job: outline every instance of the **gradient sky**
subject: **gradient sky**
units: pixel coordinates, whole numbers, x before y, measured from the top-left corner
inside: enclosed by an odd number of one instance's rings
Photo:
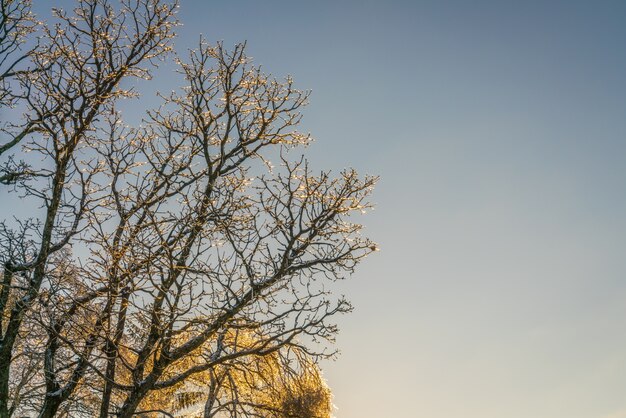
[[[322,365],[334,393],[337,418],[419,417],[426,418],[626,418],[626,54],[626,2],[620,1],[275,1],[181,1],[178,49],[195,46],[200,32],[210,41],[223,40],[226,45],[248,40],[248,52],[273,75],[293,75],[298,87],[314,91],[302,125],[318,139],[306,152],[316,167],[337,170],[351,165],[362,172],[382,176],[374,196],[377,209],[364,218],[368,233],[383,249],[367,260],[353,278],[338,287],[357,305],[354,314],[340,318],[339,360]]]

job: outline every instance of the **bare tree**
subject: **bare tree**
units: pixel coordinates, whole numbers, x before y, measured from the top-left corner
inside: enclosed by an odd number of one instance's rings
[[[34,32],[36,26],[33,18],[30,12],[30,2],[26,1],[3,1],[0,5],[0,106],[4,107],[14,103],[10,80],[16,77],[22,70],[17,66],[30,55],[31,50],[24,48],[24,44],[28,36]],[[0,154],[13,145],[5,144],[0,147]]]
[[[89,205],[97,203],[88,197],[94,172],[85,173],[80,161],[90,135],[98,130],[98,120],[117,99],[130,96],[131,92],[118,87],[124,78],[149,76],[144,65],[166,52],[171,32],[174,5],[163,5],[156,1],[123,2],[117,10],[105,1],[89,0],[78,3],[72,16],[56,10],[59,25],[41,27],[40,41],[36,48],[21,55],[22,38],[32,29],[27,3],[8,0],[2,0],[6,35],[6,52],[16,59],[0,58],[9,65],[3,76],[3,105],[16,107],[22,113],[21,117],[2,126],[2,134],[7,139],[0,148],[4,154],[22,144],[22,151],[33,151],[40,155],[41,164],[38,168],[9,156],[3,165],[0,177],[3,183],[13,184],[23,197],[44,208],[44,214],[38,218],[19,220],[12,225],[3,222],[2,255],[4,270],[0,302],[2,313],[0,348],[0,376],[0,416],[9,416],[18,405],[8,405],[10,369],[16,343],[27,314],[48,290],[47,276],[54,267],[51,256],[69,245],[79,232]],[[74,383],[65,388],[58,387],[52,375],[46,370],[47,391],[43,416],[49,416],[68,395]],[[55,351],[55,342],[51,341],[50,349]]]
[[[267,356],[293,346],[312,358],[333,354],[318,342],[332,341],[337,330],[330,317],[352,309],[348,301],[331,293],[329,283],[351,273],[359,261],[376,247],[360,234],[361,226],[347,220],[351,213],[368,209],[367,198],[376,180],[348,170],[333,178],[329,173],[313,174],[304,158],[294,158],[293,148],[307,144],[311,137],[296,130],[309,94],[294,88],[291,79],[279,80],[265,74],[245,56],[243,44],[230,51],[204,42],[185,59],[177,59],[184,88],[163,98],[160,108],[148,111],[142,127],[127,127],[114,103],[136,94],[120,86],[124,79],[149,78],[148,68],[169,51],[176,5],[154,0],[128,0],[114,6],[103,0],[80,0],[72,14],[56,10],[57,26],[40,25],[37,46],[22,52],[23,39],[36,29],[27,7],[0,0],[22,23],[9,30],[8,69],[5,73],[2,104],[21,115],[2,126],[4,163],[0,175],[7,197],[11,191],[37,208],[29,218],[16,215],[0,224],[3,276],[0,294],[0,418],[16,413],[49,417],[57,415],[131,417],[151,394],[177,387],[195,376],[234,364],[246,364],[246,358]],[[252,332],[257,337],[248,344],[224,344],[226,336]]]

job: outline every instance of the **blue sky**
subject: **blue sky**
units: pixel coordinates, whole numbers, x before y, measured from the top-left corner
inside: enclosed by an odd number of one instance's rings
[[[336,361],[323,364],[341,418],[410,417],[439,418],[626,418],[626,255],[626,3],[619,1],[309,1],[254,1],[218,2],[182,0],[178,48],[194,47],[201,32],[209,41],[223,40],[226,45],[247,40],[249,54],[273,75],[293,75],[298,87],[314,91],[302,125],[318,140],[305,152],[317,167],[336,170],[349,166],[381,177],[374,199],[378,208],[364,219],[368,234],[380,243],[382,250],[367,260],[353,278],[338,287],[355,302],[356,312],[340,319],[342,331],[337,344],[344,354]],[[173,88],[165,82],[154,81],[162,88]]]

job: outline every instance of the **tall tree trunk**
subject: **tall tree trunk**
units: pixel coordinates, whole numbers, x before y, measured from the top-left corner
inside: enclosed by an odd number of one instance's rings
[[[224,375],[218,379],[216,377],[214,371],[210,371],[210,382],[209,393],[204,408],[204,418],[213,418],[213,407],[217,399],[217,395],[219,391]]]
[[[45,399],[44,404],[37,418],[52,418],[56,415],[57,411],[63,400],[61,396],[57,394],[49,395],[51,394],[47,394]]]
[[[129,395],[123,405],[118,414],[118,418],[132,418],[140,402],[144,398],[148,391],[148,386],[144,384],[137,388]]]
[[[129,293],[128,290],[124,290],[122,294],[122,298],[116,326],[115,334],[112,341],[107,342],[107,368],[106,368],[102,401],[100,409],[100,418],[107,418],[109,414],[110,403],[115,375],[116,362],[119,354],[119,345],[124,332],[128,302]]]
[[[9,387],[8,383],[10,370],[9,363],[10,359],[0,358],[0,418],[10,418],[9,409]]]

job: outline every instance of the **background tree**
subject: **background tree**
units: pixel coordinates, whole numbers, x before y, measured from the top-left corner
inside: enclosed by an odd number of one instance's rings
[[[15,112],[1,127],[3,163],[0,174],[7,200],[11,192],[39,210],[5,219],[0,226],[3,275],[0,296],[0,416],[19,414],[130,417],[156,394],[176,388],[199,376],[232,376],[236,366],[241,376],[254,376],[255,359],[297,350],[311,360],[332,354],[319,342],[332,341],[337,330],[329,318],[352,309],[346,299],[333,297],[327,284],[352,272],[359,261],[376,247],[360,234],[361,226],[348,221],[349,214],[365,210],[375,178],[361,178],[351,169],[334,178],[324,171],[314,176],[303,157],[294,158],[292,148],[308,144],[310,137],[296,130],[308,94],[293,88],[292,79],[278,80],[266,75],[247,58],[242,44],[230,51],[202,42],[185,60],[177,58],[184,88],[163,98],[160,108],[148,111],[141,127],[127,127],[114,104],[137,93],[120,87],[124,79],[149,78],[148,68],[169,51],[176,5],[154,0],[129,0],[114,4],[104,0],[79,0],[72,14],[56,10],[57,25],[34,25],[26,4],[0,0],[7,15],[3,28],[9,46],[0,61],[4,66],[2,106]],[[228,343],[234,334],[251,336],[244,345]],[[38,35],[32,49],[22,49],[35,29]],[[249,393],[237,386],[235,378],[229,383],[232,393]],[[306,366],[301,379],[314,379]]]
[[[255,355],[239,357],[203,372],[197,374],[173,387],[153,392],[142,401],[138,410],[143,411],[160,411],[151,413],[156,416],[164,413],[175,417],[198,418],[207,418],[233,416],[274,418],[293,417],[327,418],[331,417],[331,394],[311,356],[298,347],[284,347],[271,353],[260,356]],[[259,337],[252,332],[238,331],[223,338],[221,344],[241,349],[252,347]],[[187,358],[186,362],[196,362],[205,352],[201,350]],[[144,412],[147,417],[150,413]]]

